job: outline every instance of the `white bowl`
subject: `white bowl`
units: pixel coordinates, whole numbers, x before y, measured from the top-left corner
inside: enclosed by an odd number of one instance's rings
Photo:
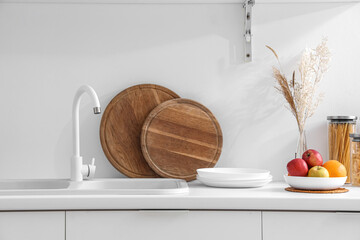
[[[197,169],[197,172],[200,177],[209,178],[215,180],[242,180],[261,179],[263,180],[268,178],[270,175],[270,171],[266,170],[259,169],[241,168],[200,168],[202,169]]]
[[[333,177],[329,178],[317,177],[304,177],[292,176],[284,175],[284,178],[287,183],[292,187],[297,189],[312,190],[331,190],[336,189],[343,186],[345,184],[347,177]]]

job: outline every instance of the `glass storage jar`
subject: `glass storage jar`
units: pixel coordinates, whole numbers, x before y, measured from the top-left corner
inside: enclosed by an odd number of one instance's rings
[[[351,181],[352,185],[356,186],[360,186],[360,134],[350,134],[351,142],[351,148],[350,146],[351,154],[351,165],[350,169],[351,173],[350,178],[351,176]]]
[[[350,134],[354,134],[356,132],[357,116],[328,116],[326,120],[329,120],[328,125],[328,140],[329,160],[337,160],[343,164],[346,168],[348,177],[346,183],[350,183]]]

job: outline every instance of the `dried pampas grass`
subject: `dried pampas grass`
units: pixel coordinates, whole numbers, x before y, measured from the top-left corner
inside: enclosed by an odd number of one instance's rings
[[[276,88],[282,96],[283,95],[287,103],[286,107],[289,109],[296,119],[299,130],[300,133],[304,131],[306,120],[313,115],[323,97],[323,93],[317,94],[318,83],[322,80],[324,73],[328,70],[331,56],[330,52],[327,46],[327,39],[323,39],[321,43],[314,49],[306,48],[303,53],[298,67],[299,79],[296,78],[296,71],[293,71],[292,77],[289,81],[281,70],[281,66],[278,55],[275,50],[268,46],[266,46],[275,56],[279,64],[279,68],[273,66],[273,75],[276,80]]]

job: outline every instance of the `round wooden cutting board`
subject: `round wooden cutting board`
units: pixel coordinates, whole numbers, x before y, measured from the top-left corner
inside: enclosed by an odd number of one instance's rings
[[[102,118],[100,128],[100,139],[103,150],[110,163],[118,170],[129,177],[145,178],[148,177],[160,177],[149,167],[142,154],[140,142],[141,131],[144,122],[149,113],[157,106],[161,103],[174,98],[180,98],[177,94],[166,88],[160,86],[149,84],[143,84],[128,88],[121,92],[112,99],[105,111]]]
[[[156,107],[149,115],[144,123],[141,136],[141,145],[144,157],[152,169],[158,174],[163,177],[176,178],[184,179],[188,181],[196,179],[196,170],[199,168],[206,168],[213,167],[219,159],[222,147],[222,134],[221,129],[217,121],[211,112],[204,106],[194,101],[186,99],[174,99],[163,103]]]

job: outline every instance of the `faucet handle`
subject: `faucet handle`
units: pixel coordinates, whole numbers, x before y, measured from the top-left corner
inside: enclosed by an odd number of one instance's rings
[[[87,164],[82,166],[82,174],[84,179],[90,179],[94,178],[96,170],[95,162],[95,158],[92,158],[91,163],[92,164]]]
[[[95,175],[96,169],[95,162],[95,158],[92,158],[91,162],[92,163],[88,165],[89,171],[87,179],[93,179]]]

